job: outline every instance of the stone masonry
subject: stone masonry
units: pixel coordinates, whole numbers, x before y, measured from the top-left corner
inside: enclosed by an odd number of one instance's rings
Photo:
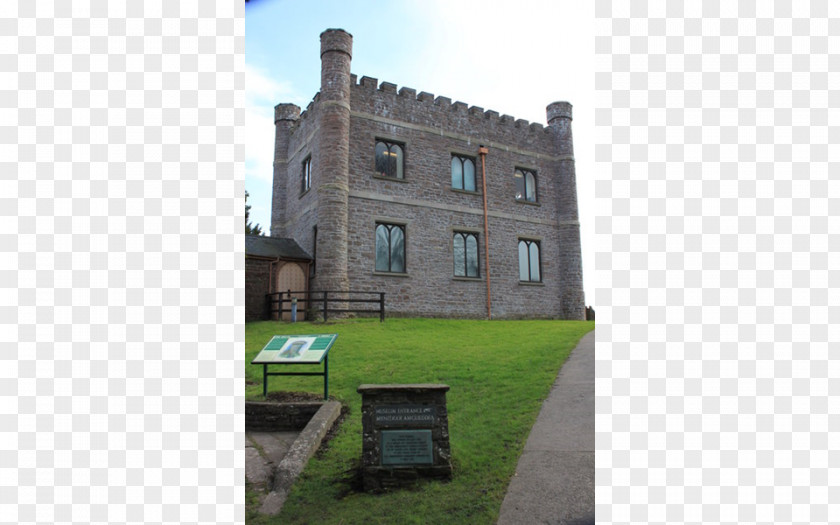
[[[356,389],[362,396],[362,474],[364,490],[374,492],[409,486],[423,478],[443,480],[452,479],[451,454],[446,396],[449,386],[440,384],[403,384],[377,385],[363,384]],[[430,434],[430,461],[424,464],[392,465],[385,464],[383,455],[384,439],[383,432],[415,430],[425,431]],[[400,416],[393,416],[386,421],[377,413],[379,409],[398,410],[402,407],[412,410],[423,410],[423,421],[400,422]]]
[[[290,103],[275,107],[276,139],[271,236],[293,238],[316,259],[316,271],[310,282],[311,290],[347,290],[385,292],[387,315],[484,318],[487,313],[485,242],[489,249],[492,318],[545,318],[584,319],[585,312],[572,131],[572,105],[564,101],[547,105],[547,127],[410,88],[351,74],[352,35],[340,29],[329,29],[321,34],[321,89],[304,111]],[[375,272],[375,228],[381,222],[405,226],[405,273]],[[455,277],[453,269],[453,232],[477,233],[479,252],[479,277]],[[404,179],[389,178],[376,175],[374,150],[377,139],[402,144],[404,152]],[[518,245],[521,239],[540,242],[540,282],[520,282]],[[475,159],[476,192],[451,188],[450,162],[455,154]],[[536,175],[537,202],[515,199],[515,169],[528,169]],[[489,239],[484,234],[484,213],[479,145],[486,147],[486,190]],[[305,190],[301,183],[303,162],[311,158],[311,189]]]

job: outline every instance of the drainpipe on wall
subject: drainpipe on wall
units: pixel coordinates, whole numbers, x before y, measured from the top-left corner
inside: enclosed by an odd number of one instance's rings
[[[487,320],[491,319],[491,299],[490,276],[489,243],[488,214],[486,178],[485,161],[485,157],[488,152],[488,148],[480,145],[479,150],[479,154],[481,158],[482,178],[483,209],[484,213],[484,231],[485,235],[484,239],[485,253],[486,292],[487,306]]]

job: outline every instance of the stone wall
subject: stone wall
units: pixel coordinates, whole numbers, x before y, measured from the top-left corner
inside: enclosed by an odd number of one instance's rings
[[[282,403],[262,402],[246,402],[245,407],[246,432],[271,432],[303,429],[324,403],[316,402]]]
[[[493,318],[537,317],[583,319],[585,306],[571,127],[571,105],[560,101],[547,105],[548,127],[439,96],[349,73],[352,36],[340,30],[322,33],[322,89],[292,127],[279,133],[288,133],[288,165],[281,178],[286,194],[282,234],[296,239],[306,251],[317,255],[312,290],[331,289],[343,283],[352,290],[385,292],[387,315],[414,315],[448,317],[486,317],[485,246],[488,242],[490,256],[491,297]],[[374,271],[375,226],[378,220],[406,225],[406,275],[384,275]],[[452,236],[454,231],[478,232],[480,277],[471,280],[453,276]],[[374,150],[376,139],[386,139],[404,144],[404,180],[386,179],[375,174]],[[519,283],[518,242],[520,237],[540,240],[542,283]],[[475,158],[477,192],[452,190],[450,165],[452,153]],[[531,169],[537,176],[537,204],[515,200],[515,168]],[[489,148],[486,158],[489,243],[484,233],[479,144]],[[312,155],[312,190],[299,194],[301,162]],[[313,227],[318,226],[318,247],[314,243]]]
[[[350,236],[348,244],[348,275],[356,290],[385,291],[387,314],[479,318],[486,316],[486,264],[484,254],[483,208],[477,138],[442,136],[432,131],[430,122],[422,122],[430,129],[419,129],[421,117],[434,118],[441,115],[440,108],[432,106],[409,115],[414,127],[391,125],[371,116],[355,114],[351,121],[350,196]],[[580,312],[564,310],[562,298],[583,288],[579,266],[580,249],[575,209],[564,209],[576,196],[560,198],[567,189],[558,179],[559,165],[546,153],[490,147],[486,160],[492,313],[499,318],[538,317],[579,319],[583,317],[583,298],[580,292]],[[378,220],[406,224],[406,275],[391,275],[374,272],[375,225]],[[388,138],[405,143],[405,180],[390,180],[374,176],[373,151],[376,138]],[[452,237],[455,230],[478,233],[480,278],[476,279],[455,278],[453,268]],[[540,240],[543,282],[535,284],[519,282],[518,243],[520,237]],[[476,161],[478,191],[471,193],[451,189],[450,161],[453,153],[471,155]],[[514,170],[518,167],[531,169],[537,174],[538,204],[526,203],[515,199]],[[482,126],[488,128],[487,135],[498,140],[517,129],[514,123],[496,129],[492,120],[475,121],[470,133],[478,134]],[[523,130],[550,153],[553,144],[551,136],[526,126]],[[457,128],[456,117],[449,115],[450,122]],[[467,121],[472,117],[467,113],[459,116]],[[370,96],[377,98],[382,96],[378,90]]]

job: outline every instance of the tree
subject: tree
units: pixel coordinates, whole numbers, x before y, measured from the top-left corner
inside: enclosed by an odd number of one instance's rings
[[[247,204],[247,200],[249,195],[248,191],[246,189],[245,200],[245,233],[248,235],[264,235],[261,228],[258,224],[252,225],[249,220],[249,213],[251,206]]]

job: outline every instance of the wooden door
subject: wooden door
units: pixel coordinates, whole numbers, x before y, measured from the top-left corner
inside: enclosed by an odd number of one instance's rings
[[[276,281],[278,292],[285,292],[289,290],[293,292],[305,292],[307,288],[307,282],[305,273],[299,264],[295,263],[286,263],[279,268]],[[305,303],[300,301],[306,297],[306,293],[292,293],[293,297],[298,297],[298,311],[297,320],[304,320],[304,313],[307,307]],[[286,321],[291,321],[291,316],[290,312],[282,312],[282,319]],[[290,309],[289,302],[283,304],[284,309]],[[288,300],[288,296],[284,294],[283,298]]]

